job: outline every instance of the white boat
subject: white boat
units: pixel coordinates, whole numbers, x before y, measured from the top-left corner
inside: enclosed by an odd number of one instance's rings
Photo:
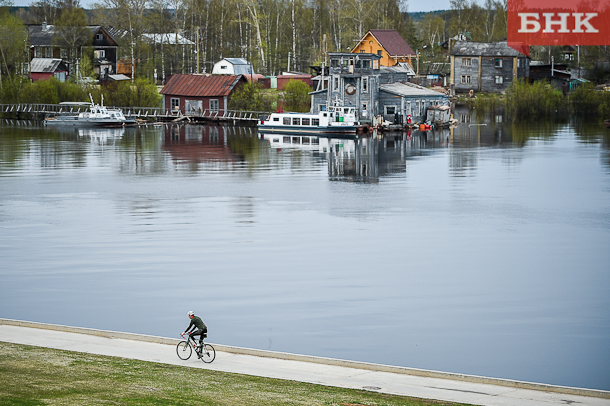
[[[128,119],[125,117],[120,109],[113,109],[103,106],[103,97],[101,105],[95,104],[90,94],[91,103],[88,111],[81,112],[77,115],[59,115],[55,117],[47,118],[43,121],[46,125],[69,126],[105,127],[122,126],[136,123],[136,119]]]
[[[286,113],[273,113],[259,122],[258,127],[259,132],[263,134],[305,134],[322,135],[327,134],[337,136],[355,136],[361,127],[356,118],[356,108],[351,106],[329,106],[326,111],[321,111],[317,114],[305,113],[294,113],[290,112]]]

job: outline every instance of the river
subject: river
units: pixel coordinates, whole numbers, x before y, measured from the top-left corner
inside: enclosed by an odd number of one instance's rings
[[[169,125],[119,129],[51,129],[32,123],[3,121],[0,125],[0,317],[175,337],[188,326],[187,310],[194,310],[207,323],[212,343],[553,384],[610,390],[610,132],[602,126],[573,123],[508,124],[501,115],[480,120],[467,111],[455,115],[463,122],[456,129],[424,133],[417,131],[356,140],[300,139],[261,138],[250,128],[185,125]]]

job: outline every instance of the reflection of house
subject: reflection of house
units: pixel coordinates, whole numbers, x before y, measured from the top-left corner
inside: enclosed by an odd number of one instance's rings
[[[327,76],[314,78],[316,83],[326,86],[311,93],[312,99],[312,112],[317,113],[328,105],[336,104],[350,106],[358,106],[359,120],[366,121],[375,116],[382,115],[388,120],[393,121],[397,119],[401,122],[407,115],[411,115],[415,121],[423,119],[427,107],[434,104],[448,105],[448,99],[445,94],[433,91],[407,82],[413,75],[413,69],[407,64],[390,67],[381,67],[379,63],[381,58],[378,54],[329,53],[330,65]]]
[[[367,32],[365,35],[351,51],[353,53],[367,53],[376,54],[381,57],[380,64],[383,66],[393,66],[401,62],[406,62],[413,66],[413,60],[417,58],[416,54],[413,50],[395,29],[374,29]]]
[[[170,125],[165,127],[165,140],[163,148],[176,160],[190,162],[212,162],[216,163],[223,162],[233,162],[237,160],[236,155],[229,149],[228,140],[227,127],[207,125],[205,126],[198,126]]]
[[[87,36],[88,40],[79,45],[79,54],[76,58],[80,58],[83,51],[87,49],[93,49],[93,58],[92,63],[96,74],[102,75],[116,73],[117,50],[118,44],[112,35],[103,26],[88,26],[84,28],[89,32]],[[68,51],[65,47],[58,45],[56,27],[45,23],[41,25],[32,25],[28,26],[30,46],[30,59],[37,58],[48,58],[63,59],[69,70],[73,69],[65,59],[68,58]]]
[[[68,74],[68,69],[61,59],[47,58],[33,58],[30,63],[30,80],[35,81],[42,79],[47,80],[52,77],[61,82],[65,82]]]
[[[456,43],[451,52],[451,84],[455,84],[456,92],[480,91],[485,92],[502,92],[519,78],[525,79],[529,78],[529,58],[508,46],[506,41],[491,43],[465,42],[461,41]]]
[[[164,87],[160,92],[163,96],[163,105],[164,111],[171,110],[172,113],[177,112],[184,114],[198,115],[206,111],[216,113],[223,114],[228,107],[228,101],[229,97],[238,87],[247,82],[242,75],[209,75],[193,74],[189,75],[181,74],[177,74],[170,77]]]

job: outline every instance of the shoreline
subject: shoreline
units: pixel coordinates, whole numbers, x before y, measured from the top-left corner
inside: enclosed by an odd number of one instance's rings
[[[426,378],[432,378],[521,389],[606,399],[610,399],[610,391],[594,389],[563,386],[480,376],[404,367],[330,358],[295,354],[230,346],[212,343],[217,351],[238,355],[254,356],[273,359],[303,362],[314,364],[343,367],[376,372],[382,372]],[[182,340],[178,339],[139,334],[70,326],[10,319],[0,317],[0,325],[6,325],[81,334],[100,337],[136,341],[156,344],[175,345]]]

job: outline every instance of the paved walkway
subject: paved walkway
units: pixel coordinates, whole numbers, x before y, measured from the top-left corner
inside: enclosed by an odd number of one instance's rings
[[[304,360],[281,359],[282,353],[269,353],[279,358],[244,354],[250,352],[256,354],[261,352],[214,344],[217,350],[216,359],[212,364],[204,364],[195,357],[187,361],[179,360],[174,349],[177,340],[123,333],[65,327],[64,330],[73,330],[81,332],[57,331],[58,326],[40,324],[39,328],[24,327],[13,321],[0,318],[0,341],[95,354],[113,356],[220,371],[299,381],[330,386],[372,390],[377,392],[479,405],[516,406],[564,405],[571,404],[582,406],[610,406],[610,391],[593,391],[533,384],[540,390],[506,386],[513,382],[517,386],[530,384],[504,380],[501,385],[484,383],[488,378],[466,377],[473,382],[459,380],[460,375],[446,374],[449,379],[440,378],[444,374],[429,371],[434,377],[418,376],[404,372],[400,373],[383,371],[383,366],[371,364],[351,363],[357,367],[331,365],[334,361],[342,365],[342,361],[311,357],[286,356]],[[21,322],[21,324],[37,325],[35,323]],[[425,375],[426,371],[412,370]],[[575,394],[582,393],[588,396]]]

